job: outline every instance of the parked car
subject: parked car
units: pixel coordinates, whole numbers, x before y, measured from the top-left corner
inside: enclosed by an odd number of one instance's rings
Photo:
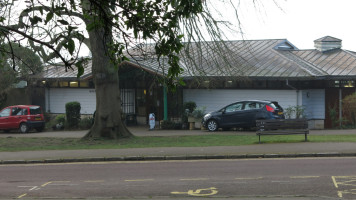
[[[241,101],[228,105],[217,111],[206,114],[203,119],[202,123],[204,127],[211,131],[215,131],[220,128],[224,129],[235,128],[252,128],[256,126],[256,120],[261,119],[284,119],[285,117],[283,112],[283,108],[275,101],[255,100],[250,100],[248,101]]]
[[[9,106],[5,108],[0,111],[0,130],[5,130],[3,131],[8,132],[11,130],[18,129],[20,132],[25,133],[29,132],[32,128],[33,128],[40,132],[44,129],[45,125],[44,115],[40,106],[32,105],[15,105],[13,106]]]

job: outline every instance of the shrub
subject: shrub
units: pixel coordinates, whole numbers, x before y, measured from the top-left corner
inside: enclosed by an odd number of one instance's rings
[[[167,120],[163,120],[162,122],[161,120],[161,129],[168,130],[177,129],[181,129],[182,125],[182,123],[178,122],[177,123],[172,121]]]
[[[356,93],[349,95],[344,98],[342,102],[343,106],[342,105],[343,116],[350,124],[348,125],[352,125],[354,127],[356,124]]]
[[[289,107],[284,109],[284,113],[286,118],[289,119],[295,118],[296,119],[305,118],[305,107],[303,106],[289,106]]]
[[[191,115],[191,114],[196,108],[197,107],[195,102],[191,101],[187,101],[189,102],[185,102],[183,105],[183,110],[184,108],[183,112],[182,121],[183,123],[187,123],[188,121],[188,116]]]
[[[57,124],[64,124],[65,122],[65,114],[60,114],[56,116],[55,121]]]
[[[193,118],[199,118],[197,119],[203,118],[206,113],[205,112],[206,108],[204,107],[199,107],[195,109],[194,110],[191,114],[191,116],[195,117]]]
[[[337,106],[335,104],[333,107],[329,106],[329,115],[331,120],[332,128],[333,128],[337,127],[339,122],[339,118],[337,110]]]
[[[188,108],[189,113],[192,113],[196,107],[197,107],[195,102],[191,101],[187,101],[189,102],[185,102],[183,105],[184,110],[187,110]]]
[[[80,113],[81,107],[79,102],[69,102],[65,104],[66,112],[66,117],[67,121],[66,126],[67,124],[69,128],[76,127],[78,127],[79,121],[80,123],[80,117],[81,119]]]
[[[89,129],[91,128],[93,123],[91,122],[93,122],[93,118],[91,117],[86,117],[82,119],[81,119],[79,124],[79,128],[83,130]]]

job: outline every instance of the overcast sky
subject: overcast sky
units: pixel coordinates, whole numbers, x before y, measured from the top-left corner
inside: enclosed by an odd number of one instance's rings
[[[273,0],[260,0],[256,7],[252,4],[252,0],[241,0],[239,15],[243,28],[245,39],[287,39],[300,49],[314,49],[314,45],[313,41],[325,36],[330,36],[338,38],[342,40],[342,49],[356,51],[356,0],[275,0],[280,7],[273,3]],[[242,39],[235,35],[232,39]]]

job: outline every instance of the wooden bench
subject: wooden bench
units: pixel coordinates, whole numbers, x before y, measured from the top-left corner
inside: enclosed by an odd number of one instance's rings
[[[275,119],[271,120],[256,120],[256,124],[257,130],[256,134],[259,136],[259,143],[261,143],[260,139],[261,135],[285,135],[300,134],[304,134],[305,136],[305,141],[307,141],[307,135],[309,134],[308,123],[306,119]]]

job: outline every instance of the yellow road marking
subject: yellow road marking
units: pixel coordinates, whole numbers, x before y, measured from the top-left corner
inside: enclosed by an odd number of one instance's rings
[[[333,181],[333,185],[334,183],[335,188],[339,188],[339,191],[337,191],[338,197],[341,198],[343,197],[343,194],[356,195],[356,189],[352,189],[340,190],[346,187],[356,187],[356,176],[331,176],[331,177]]]
[[[207,196],[211,196],[217,194],[218,192],[217,188],[213,187],[209,188],[203,189],[197,189],[196,191],[192,190],[188,190],[188,192],[171,192],[171,194],[187,194],[193,196],[201,196],[199,197]],[[208,191],[211,193],[201,193],[204,191]]]
[[[338,191],[338,197],[341,198],[343,197],[343,191]]]
[[[321,176],[291,176],[290,178],[296,179],[301,178],[299,179],[308,178],[318,178]]]
[[[48,182],[40,186],[43,187],[47,186],[47,185],[52,183],[53,182]]]
[[[92,183],[105,182],[104,180],[89,180],[87,181],[83,181],[87,183]]]
[[[330,177],[332,178],[333,182],[335,187],[338,188],[338,185],[336,181],[335,176]]]
[[[155,179],[137,179],[135,180],[125,180],[125,182],[141,182],[148,181],[152,181]]]
[[[332,179],[335,186],[337,189],[339,186],[340,185],[348,186],[352,186],[356,187],[356,176],[332,176]],[[338,179],[340,180],[335,180]]]
[[[28,194],[26,193],[24,194],[23,194],[19,196],[18,195],[18,199],[20,199],[26,196]]]
[[[343,194],[356,195],[356,189],[352,189],[350,190],[338,191],[338,197],[341,198],[343,197]]]

